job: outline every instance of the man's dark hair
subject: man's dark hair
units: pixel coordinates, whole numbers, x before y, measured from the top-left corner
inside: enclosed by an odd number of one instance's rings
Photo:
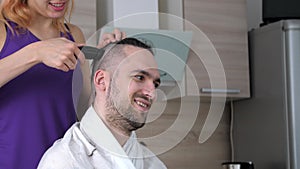
[[[106,70],[113,65],[117,65],[120,60],[116,58],[120,58],[122,59],[126,57],[126,55],[124,51],[123,50],[124,45],[130,45],[141,48],[146,49],[152,54],[154,55],[154,52],[152,51],[152,47],[149,45],[147,43],[144,39],[142,43],[142,41],[137,39],[138,38],[128,37],[130,38],[125,38],[121,40],[116,43],[113,43],[105,47],[105,52],[101,58],[94,60],[93,59],[92,68],[92,79],[96,70],[101,69]],[[115,56],[117,55],[118,57]]]
[[[147,44],[147,41],[145,40],[134,38],[130,37],[132,38],[128,38],[122,39],[123,40],[117,42],[116,44],[125,45],[131,45],[137,47],[143,48],[149,50],[149,53],[150,51],[153,55],[153,53],[151,45]]]

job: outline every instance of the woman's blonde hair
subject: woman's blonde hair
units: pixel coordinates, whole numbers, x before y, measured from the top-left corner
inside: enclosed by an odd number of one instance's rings
[[[0,12],[1,10],[0,16],[0,20],[6,24],[10,29],[12,29],[8,23],[7,20],[9,20],[15,22],[18,26],[18,30],[15,30],[18,34],[20,30],[22,30],[27,29],[30,24],[32,19],[30,10],[28,6],[27,0],[2,0],[1,4],[0,5]],[[64,25],[65,22],[69,23],[70,21],[71,14],[74,6],[74,0],[70,0],[71,4],[67,4],[70,6],[68,8],[65,12],[63,17],[59,18],[53,20],[53,23],[58,30],[64,33],[68,32],[68,30]]]

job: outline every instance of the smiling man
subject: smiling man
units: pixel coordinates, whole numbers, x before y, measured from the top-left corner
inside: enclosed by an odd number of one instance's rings
[[[80,123],[76,123],[70,128],[62,139],[57,141],[44,155],[39,165],[39,168],[72,169],[76,168],[123,169],[164,169],[166,167],[152,152],[137,141],[135,130],[141,128],[145,123],[148,112],[151,107],[153,101],[156,97],[156,89],[160,84],[160,77],[151,47],[136,39],[132,38],[125,38],[114,45],[107,48],[105,53],[101,60],[93,61],[92,82],[93,86],[92,105],[85,114]]]

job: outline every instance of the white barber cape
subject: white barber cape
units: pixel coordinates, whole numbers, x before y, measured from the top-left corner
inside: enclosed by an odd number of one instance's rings
[[[56,141],[53,146],[49,148],[42,158],[37,169],[166,169],[166,167],[151,151],[139,143],[136,138],[136,135],[133,131],[131,136],[124,146],[122,147],[115,138],[96,113],[92,106],[91,106],[83,117],[80,123],[75,123],[66,133],[62,139]]]

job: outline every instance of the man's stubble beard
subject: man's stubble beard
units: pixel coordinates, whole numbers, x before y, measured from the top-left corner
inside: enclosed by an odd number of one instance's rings
[[[116,128],[120,129],[125,132],[130,132],[138,129],[144,126],[145,125],[146,117],[143,120],[143,122],[139,122],[137,118],[134,115],[141,112],[138,112],[132,107],[131,102],[124,100],[118,98],[123,98],[119,95],[120,91],[115,84],[111,80],[110,84],[108,88],[108,94],[106,97],[106,102],[105,106],[108,113],[107,115],[106,113],[106,119],[108,123],[109,123]]]

